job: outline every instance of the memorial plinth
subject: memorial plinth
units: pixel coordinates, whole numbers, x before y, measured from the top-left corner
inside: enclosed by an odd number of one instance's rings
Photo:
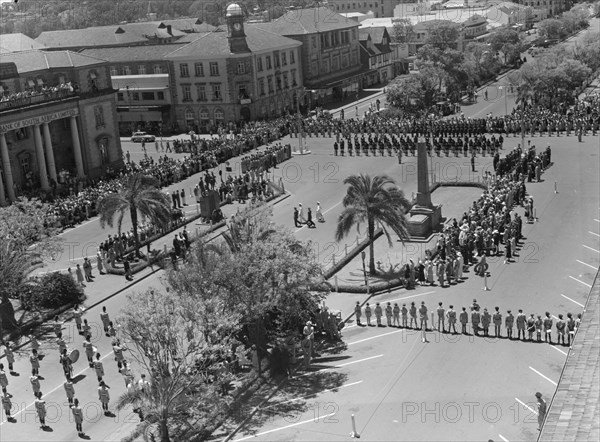
[[[434,206],[431,200],[431,194],[428,181],[427,154],[426,144],[423,139],[419,139],[418,144],[417,171],[418,187],[416,203],[409,212],[410,216],[408,220],[408,232],[411,238],[427,238],[434,232],[440,229],[442,217],[441,212],[441,206]]]

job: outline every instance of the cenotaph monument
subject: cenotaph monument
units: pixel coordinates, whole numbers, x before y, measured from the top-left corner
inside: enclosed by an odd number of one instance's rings
[[[426,145],[423,138],[419,138],[417,145],[417,175],[418,183],[416,203],[409,212],[410,216],[408,220],[408,231],[410,236],[414,238],[427,238],[435,231],[439,230],[442,218],[441,211],[441,205],[435,207],[431,200],[431,195],[428,178],[427,153]]]

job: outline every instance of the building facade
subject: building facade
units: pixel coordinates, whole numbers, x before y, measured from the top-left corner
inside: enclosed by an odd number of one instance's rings
[[[227,32],[213,32],[204,34],[197,39],[165,56],[171,65],[174,86],[173,95],[175,119],[180,130],[193,130],[197,132],[212,132],[238,122],[273,117],[296,111],[302,88],[302,76],[300,42],[280,36],[254,25],[245,25],[242,10],[238,5],[232,4],[227,9]]]
[[[21,193],[34,193],[39,190],[48,191],[63,185],[70,176],[81,180],[101,178],[109,169],[120,168],[123,164],[121,146],[117,131],[117,117],[115,101],[115,91],[111,86],[108,63],[98,59],[67,51],[25,51],[2,55],[1,84],[3,93],[0,103],[0,158],[1,162],[0,203],[4,204],[14,201]]]
[[[301,56],[302,75],[304,80],[304,85],[312,95],[305,94],[302,101],[305,106],[309,101],[317,105],[330,101],[340,100],[351,94],[356,94],[360,89],[362,72],[362,66],[360,60],[360,45],[358,37],[358,22],[343,16],[326,7],[292,10],[276,20],[255,26],[298,41],[302,43]]]
[[[389,33],[385,27],[371,27],[359,29],[359,37],[361,48],[361,61],[365,69],[363,80],[363,88],[386,84],[393,78],[394,70],[394,50],[391,46]]]

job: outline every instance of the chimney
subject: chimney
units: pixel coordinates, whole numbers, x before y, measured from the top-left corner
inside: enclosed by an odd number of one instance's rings
[[[173,35],[172,30],[172,25],[167,25],[167,32],[169,35]]]

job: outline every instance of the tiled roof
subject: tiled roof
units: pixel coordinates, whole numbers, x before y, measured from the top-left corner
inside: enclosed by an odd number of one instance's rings
[[[121,25],[92,27],[81,29],[54,31],[46,31],[41,33],[35,40],[51,48],[58,48],[63,47],[67,48],[74,47],[86,47],[116,45],[122,45],[148,42],[147,38],[129,32],[125,32]]]
[[[126,33],[130,33],[142,37],[155,37],[164,38],[179,37],[185,35],[185,33],[172,26],[171,29],[171,34],[167,33],[167,26],[161,26],[162,22],[155,21],[153,22],[149,22],[131,23],[120,25],[121,28],[125,30]]]
[[[191,32],[196,33],[210,32],[214,31],[216,27],[205,22],[203,22],[199,19],[191,18],[182,18],[184,19],[163,20],[161,22],[164,26],[171,25],[173,29],[176,29],[187,33]]]
[[[376,44],[380,44],[382,41],[385,34],[387,30],[385,26],[373,26],[371,27],[359,28],[359,36],[360,40],[366,40],[366,36],[370,35],[372,40]]]
[[[106,63],[106,61],[93,57],[69,51],[47,51],[34,50],[30,51],[25,51],[2,54],[2,62],[12,62],[16,64],[19,74],[44,70],[88,66]]]
[[[10,34],[0,34],[0,48],[5,52],[13,52],[36,49],[34,50],[46,48],[43,44],[21,33],[14,33]]]
[[[326,7],[291,10],[281,17],[271,22],[259,24],[262,28],[267,29],[279,35],[302,35],[356,27],[359,25],[355,20],[343,16]]]
[[[211,32],[209,33],[201,34],[197,39],[165,56],[165,58],[171,59],[176,58],[201,57],[212,57],[231,53],[227,36],[227,32]],[[269,50],[276,50],[284,46],[300,46],[301,42],[277,35],[260,28],[256,25],[245,24],[245,28],[246,40],[250,51],[255,52]]]
[[[572,346],[569,352],[556,392],[548,409],[547,416],[538,440],[540,442],[589,441],[600,441],[600,304],[600,278],[597,274],[585,308],[581,323]]]
[[[102,48],[91,48],[82,50],[80,53],[112,62],[145,61],[158,60],[162,59],[165,55],[183,46],[185,46],[178,43],[173,44],[151,45]],[[197,33],[196,38],[200,37]]]
[[[198,33],[190,33],[178,39],[177,38],[177,43],[189,43],[194,41],[198,39],[206,34],[210,32],[222,33],[226,35],[226,30],[225,30],[221,28],[215,28],[214,30]],[[246,23],[245,28],[248,26]]]

